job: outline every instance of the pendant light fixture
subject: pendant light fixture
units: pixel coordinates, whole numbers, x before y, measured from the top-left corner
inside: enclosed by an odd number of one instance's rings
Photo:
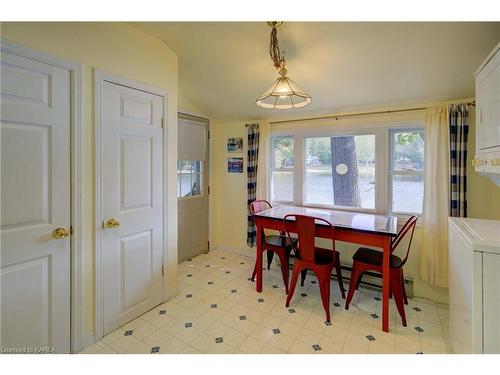
[[[256,101],[257,105],[264,108],[289,109],[304,107],[311,103],[311,96],[294,83],[287,75],[286,62],[284,54],[280,50],[277,35],[277,28],[284,22],[267,22],[272,29],[270,39],[270,47],[269,51],[274,67],[278,70],[279,76],[269,89],[264,92]]]

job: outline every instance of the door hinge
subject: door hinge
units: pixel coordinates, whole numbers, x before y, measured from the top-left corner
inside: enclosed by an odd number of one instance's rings
[[[164,276],[164,266],[162,263],[161,272],[162,276]]]
[[[161,128],[164,128],[164,118],[162,118],[161,121]]]
[[[210,186],[208,186],[207,189],[207,194],[210,195]]]
[[[69,229],[70,229],[70,235],[73,235],[73,228],[71,225]]]
[[[210,130],[208,130],[208,139],[210,139]]]

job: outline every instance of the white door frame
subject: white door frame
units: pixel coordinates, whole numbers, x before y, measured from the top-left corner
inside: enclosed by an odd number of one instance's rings
[[[102,223],[104,219],[102,212],[102,198],[103,194],[102,183],[102,167],[103,155],[101,114],[102,110],[101,106],[102,88],[105,81],[154,94],[163,97],[163,168],[164,173],[163,184],[163,259],[162,263],[166,272],[169,268],[166,266],[173,261],[168,258],[172,256],[168,253],[169,238],[168,226],[172,218],[167,217],[168,199],[169,191],[167,181],[169,170],[167,160],[169,130],[168,117],[168,110],[169,104],[167,91],[153,86],[148,85],[111,73],[98,69],[94,69],[95,97],[95,187],[96,200],[95,213],[95,236],[96,240],[95,247],[95,328],[94,337],[96,342],[103,337],[104,327],[103,323],[104,315],[103,309],[102,244]],[[164,274],[162,285],[162,303],[169,298],[175,293],[175,286],[170,284],[166,273]],[[174,215],[175,222],[178,215]]]
[[[82,153],[82,65],[69,59],[63,58],[2,39],[0,43],[2,51],[67,70],[70,72],[70,132],[71,136],[70,143],[70,156],[71,162],[70,167],[71,189],[70,216],[72,233],[70,242],[71,260],[71,284],[70,289],[71,297],[70,332],[71,352],[76,353],[82,350],[82,249],[81,229],[82,225],[81,213],[82,191],[81,187],[83,162]]]

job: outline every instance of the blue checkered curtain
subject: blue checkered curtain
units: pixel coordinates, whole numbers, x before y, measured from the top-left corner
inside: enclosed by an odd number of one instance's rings
[[[466,188],[467,180],[466,172],[467,170],[467,146],[469,123],[469,112],[466,104],[450,105],[449,115],[450,153],[450,216],[455,217],[467,217],[467,211]]]
[[[247,178],[247,208],[256,198],[257,176],[259,145],[259,124],[246,124],[248,131]],[[251,247],[255,246],[256,242],[256,229],[255,222],[248,211],[247,218],[247,244]]]

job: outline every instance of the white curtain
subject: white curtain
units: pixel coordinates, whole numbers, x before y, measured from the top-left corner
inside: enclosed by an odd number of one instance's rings
[[[257,173],[257,177],[256,198],[259,199],[269,200],[268,193],[268,169],[270,133],[270,126],[269,122],[260,121],[259,124],[260,133],[259,146],[259,153]]]
[[[448,237],[449,193],[449,109],[446,105],[427,109],[425,116],[425,163],[424,172],[425,176],[424,189],[423,228],[423,242],[420,265],[420,278],[432,285],[443,287],[448,287]]]

